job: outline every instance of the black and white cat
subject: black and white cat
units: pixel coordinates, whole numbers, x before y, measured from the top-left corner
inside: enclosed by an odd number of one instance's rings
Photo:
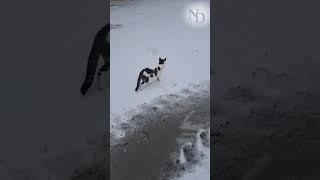
[[[160,81],[160,77],[165,67],[166,58],[163,59],[159,58],[159,64],[154,68],[144,68],[144,69],[140,71],[139,76],[137,81],[137,85],[135,89],[135,91],[138,91],[139,88],[142,84],[151,82],[152,81],[156,79],[159,81]]]

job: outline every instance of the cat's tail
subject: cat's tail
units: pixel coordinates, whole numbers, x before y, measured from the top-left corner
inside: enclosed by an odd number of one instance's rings
[[[139,88],[141,80],[141,76],[139,75],[137,82],[137,87],[136,85],[135,91],[137,92]]]
[[[90,52],[87,65],[86,76],[84,81],[81,87],[81,91],[82,95],[85,95],[93,83],[96,72],[99,56],[99,52],[95,46],[94,44]]]
[[[111,25],[109,25],[109,24],[105,26],[96,34],[90,53],[88,59],[86,74],[85,80],[82,85],[81,88],[81,94],[84,95],[85,95],[93,83],[96,72],[99,57],[102,52],[106,50],[102,49],[106,47],[102,45],[105,45],[107,30],[110,30],[106,28]]]

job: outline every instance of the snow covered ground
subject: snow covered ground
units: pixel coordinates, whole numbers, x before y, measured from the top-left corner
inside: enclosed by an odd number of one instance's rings
[[[161,96],[153,100],[151,104],[146,104],[141,107],[144,110],[135,114],[125,128],[126,132],[126,136],[115,143],[111,141],[110,167],[111,175],[111,179],[127,180],[129,176],[131,180],[151,179],[168,180],[183,176],[187,177],[201,174],[203,178],[209,176],[209,169],[210,165],[209,158],[209,145],[210,139],[208,131],[203,131],[208,129],[210,121],[210,110],[209,87],[207,82],[184,90],[180,93]]]
[[[177,92],[184,88],[188,87],[192,84],[197,84],[210,79],[210,29],[209,25],[200,28],[192,27],[185,22],[186,10],[190,3],[195,1],[188,0],[182,1],[160,0],[150,0],[146,1],[131,1],[121,6],[111,6],[111,24],[123,25],[121,27],[112,31],[110,35],[111,47],[111,61],[110,84],[110,109],[111,119],[110,124],[112,134],[119,132],[117,127],[121,124],[126,122],[127,118],[136,110],[138,106],[144,103],[148,103],[153,99],[161,95]],[[135,89],[139,72],[146,67],[152,67],[156,65],[159,57],[167,57],[167,65],[160,82],[155,82],[149,85],[141,91],[136,93]]]
[[[111,47],[110,92],[110,126],[111,138],[119,139],[130,135],[130,131],[136,127],[127,128],[135,115],[149,108],[142,108],[150,105],[159,106],[159,98],[172,94],[179,96],[169,104],[178,102],[180,98],[186,97],[204,85],[208,88],[210,77],[210,25],[193,27],[186,23],[187,12],[187,8],[192,7],[195,1],[189,0],[141,0],[139,1],[129,1],[118,5],[112,6],[110,15],[111,25],[119,27],[112,30],[110,35]],[[202,156],[201,161],[187,170],[179,179],[183,180],[194,179],[210,179],[210,147],[199,146],[199,140],[197,140],[197,154]],[[138,75],[141,70],[146,67],[153,67],[157,65],[159,57],[163,58],[167,58],[167,65],[161,78],[160,82],[155,81],[147,86],[141,91],[135,92]],[[207,3],[209,8],[209,0],[201,1]],[[115,143],[111,139],[111,144]]]

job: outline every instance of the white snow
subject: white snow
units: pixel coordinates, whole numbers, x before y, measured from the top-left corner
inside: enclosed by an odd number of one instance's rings
[[[186,161],[185,154],[184,156],[183,148],[180,149],[179,159],[180,163],[184,164]]]
[[[179,160],[181,164],[183,164],[187,161],[186,160],[184,153],[184,147],[189,146],[191,146],[193,144],[189,142],[185,144],[181,147],[179,156]]]
[[[203,146],[203,145],[201,142],[200,134],[202,131],[201,129],[197,134],[196,146],[197,148],[198,153],[203,153],[203,155],[204,155],[199,164],[198,164],[192,169],[185,173],[180,177],[178,178],[173,178],[176,180],[209,180],[210,178],[210,148],[208,147]],[[182,162],[181,160],[185,160],[185,157],[180,153],[180,162],[184,163],[186,161]],[[210,134],[210,130],[209,128],[209,133],[207,134]]]
[[[209,180],[210,178],[210,150],[209,148],[205,148],[201,151],[205,154],[206,158],[203,159],[200,163],[201,164],[196,165],[196,167],[191,171],[187,172],[184,174],[179,178],[176,179],[179,180]]]
[[[130,1],[121,6],[111,6],[111,24],[122,24],[122,28],[112,30],[110,35],[111,47],[110,92],[110,120],[111,134],[124,134],[118,126],[126,121],[126,116],[130,116],[130,112],[143,103],[147,103],[158,96],[171,93],[175,93],[193,84],[197,84],[210,79],[210,26],[208,25],[201,27],[192,27],[185,22],[186,8],[196,1],[193,0],[142,0],[138,1]],[[158,57],[167,58],[167,64],[160,81],[150,84],[140,92],[135,92],[138,75],[141,70],[146,67],[154,67],[158,62]],[[203,1],[209,3],[209,0]]]

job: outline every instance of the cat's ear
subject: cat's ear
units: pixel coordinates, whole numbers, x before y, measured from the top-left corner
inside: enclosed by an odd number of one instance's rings
[[[164,58],[164,61],[166,61],[166,58]]]

